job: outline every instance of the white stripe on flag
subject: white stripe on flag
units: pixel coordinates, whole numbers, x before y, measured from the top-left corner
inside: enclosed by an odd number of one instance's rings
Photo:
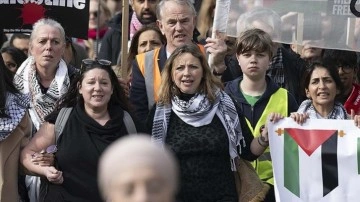
[[[313,152],[311,156],[308,156],[299,146],[299,156],[300,164],[299,162],[300,178],[300,198],[306,201],[317,201],[321,199],[323,194],[323,183],[321,172],[322,174],[321,159],[321,146]]]
[[[359,201],[358,197],[360,190],[360,176],[358,173],[357,146],[357,142],[360,137],[360,130],[354,126],[354,122],[349,120],[310,120],[301,126],[297,125],[291,118],[286,118],[274,125],[269,123],[269,134],[271,155],[273,163],[275,186],[275,190],[276,200],[279,202],[307,202],[350,202]],[[323,185],[321,161],[321,146],[315,150],[310,157],[300,148],[299,150],[300,168],[300,198],[284,187],[284,161],[283,163],[284,156],[283,147],[284,149],[283,133],[280,137],[275,131],[280,128],[280,129],[289,128],[297,128],[309,130],[314,129],[345,131],[345,136],[343,137],[338,136],[338,149],[337,153],[338,159],[338,172],[339,186],[334,189],[323,198]]]

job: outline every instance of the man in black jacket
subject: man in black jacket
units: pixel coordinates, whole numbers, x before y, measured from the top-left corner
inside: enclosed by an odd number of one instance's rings
[[[113,65],[120,64],[119,55],[121,49],[122,25],[122,13],[118,13],[110,20],[109,25],[110,28],[102,39],[102,43],[98,57],[101,59],[105,59],[111,61]],[[132,8],[129,13],[129,22],[138,20],[142,25],[154,23],[156,22],[156,6],[160,0],[130,0],[130,4]]]

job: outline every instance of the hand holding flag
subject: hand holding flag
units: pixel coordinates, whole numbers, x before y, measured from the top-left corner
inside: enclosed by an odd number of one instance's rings
[[[276,123],[269,123],[268,128],[270,143],[271,158],[273,162],[275,185],[275,193],[277,201],[313,201],[324,202],[347,201],[358,201],[358,188],[360,184],[360,129],[354,125],[354,121],[346,120],[318,119],[308,119],[304,124],[300,125],[295,122],[293,118],[286,118]]]

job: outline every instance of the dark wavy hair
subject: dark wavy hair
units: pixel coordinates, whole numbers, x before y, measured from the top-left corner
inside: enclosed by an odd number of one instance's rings
[[[338,50],[328,49],[324,51],[324,53],[322,61],[325,64],[323,65],[328,65],[333,67],[335,68],[339,67],[348,66],[352,68],[357,69],[358,68],[357,59],[358,59],[357,55],[355,51],[342,50]]]
[[[334,81],[336,85],[336,87],[339,91],[339,92],[335,98],[336,100],[343,94],[344,88],[339,75],[337,69],[323,63],[319,62],[314,62],[310,64],[309,65],[305,70],[303,78],[302,86],[303,92],[303,94],[306,98],[306,94],[305,91],[307,90],[310,83],[311,77],[314,70],[318,68],[323,68],[327,70]]]
[[[5,107],[7,98],[7,93],[17,94],[20,93],[13,83],[13,73],[6,67],[3,59],[0,54],[0,118],[3,118],[8,117],[8,116],[5,111]]]
[[[120,105],[123,110],[129,111],[129,106],[127,98],[123,89],[120,85],[117,77],[115,73],[111,67],[111,65],[103,65],[95,63],[91,65],[87,65],[84,69],[83,66],[81,73],[75,77],[70,86],[68,92],[63,95],[59,100],[56,105],[57,105],[55,111],[57,111],[64,107],[74,107],[77,103],[84,104],[84,100],[82,96],[79,92],[78,84],[82,82],[85,74],[89,71],[93,69],[101,69],[106,71],[109,75],[110,80],[113,88],[113,92],[109,101],[108,106],[115,105]]]

